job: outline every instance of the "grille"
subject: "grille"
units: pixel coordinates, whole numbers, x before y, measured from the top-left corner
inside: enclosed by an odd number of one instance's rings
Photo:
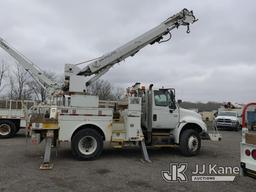
[[[229,119],[218,119],[217,122],[222,122],[229,123],[233,122]]]

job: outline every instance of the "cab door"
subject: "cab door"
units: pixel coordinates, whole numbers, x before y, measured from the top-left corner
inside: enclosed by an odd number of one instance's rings
[[[175,129],[179,121],[179,109],[176,107],[174,93],[170,90],[165,89],[161,90],[162,89],[158,90],[155,90],[152,99],[152,126],[153,129]]]

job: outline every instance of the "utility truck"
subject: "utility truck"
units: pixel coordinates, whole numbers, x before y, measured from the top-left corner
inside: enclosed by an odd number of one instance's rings
[[[242,114],[242,140],[240,144],[241,158],[241,163],[240,161],[241,169],[241,174],[244,175],[248,175],[253,177],[256,178],[256,133],[253,131],[249,131],[248,126],[247,128],[248,124],[246,123],[246,119],[248,123],[248,109],[253,109],[254,112],[256,109],[256,102],[251,102],[253,103],[248,103],[248,104],[244,106]]]
[[[87,87],[94,82],[116,64],[130,56],[133,56],[145,46],[168,41],[171,37],[171,31],[183,26],[187,27],[187,32],[190,32],[189,25],[197,21],[192,11],[184,10],[170,17],[159,25],[124,45],[92,61],[86,66],[82,68],[74,64],[65,64],[65,84],[62,88],[53,83],[41,78],[43,73],[33,69],[34,65],[11,47],[6,42],[2,41],[2,47],[19,62],[26,63],[22,65],[42,84],[42,81],[46,87],[50,100],[49,104],[35,107],[30,119],[31,129],[31,137],[32,143],[36,144],[46,140],[44,159],[41,169],[47,169],[51,168],[50,159],[51,147],[56,145],[61,141],[66,142],[70,142],[73,155],[78,159],[83,160],[90,160],[99,157],[103,149],[104,143],[120,148],[127,146],[140,145],[146,161],[150,161],[148,155],[146,146],[153,146],[157,147],[179,145],[183,155],[189,156],[198,154],[201,146],[201,139],[206,139],[219,140],[221,136],[218,134],[208,134],[206,126],[201,117],[198,113],[180,108],[175,99],[175,89],[171,88],[154,88],[152,84],[147,88],[137,83],[127,90],[126,102],[115,102],[112,108],[105,102],[99,101],[98,96],[88,94]],[[164,39],[165,35],[169,35],[169,39]]]
[[[29,111],[30,107],[34,106],[36,103],[35,101],[27,100],[0,100],[0,138],[8,138],[12,137],[21,129],[25,128],[27,124],[27,118]]]

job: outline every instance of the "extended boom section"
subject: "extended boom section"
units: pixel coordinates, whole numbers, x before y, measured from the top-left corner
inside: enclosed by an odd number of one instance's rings
[[[167,41],[162,39],[166,35],[170,34],[170,38],[171,36],[170,31],[181,26],[187,26],[187,32],[189,32],[189,25],[197,21],[192,11],[188,11],[187,9],[183,9],[182,11],[174,15],[166,20],[156,27],[150,30],[131,41],[120,47],[111,52],[104,55],[92,62],[87,65],[87,66],[80,70],[76,65],[67,64],[65,68],[65,74],[67,80],[72,79],[69,77],[73,75],[86,76],[90,76],[95,75],[91,78],[87,78],[86,81],[85,86],[89,86],[93,82],[95,81],[104,74],[114,65],[125,59],[130,56],[134,56],[137,52],[146,46],[150,44],[152,45],[156,42],[160,43]]]

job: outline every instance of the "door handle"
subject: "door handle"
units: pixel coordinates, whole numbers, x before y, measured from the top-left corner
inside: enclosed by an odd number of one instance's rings
[[[157,115],[155,114],[153,114],[153,121],[157,121]]]

